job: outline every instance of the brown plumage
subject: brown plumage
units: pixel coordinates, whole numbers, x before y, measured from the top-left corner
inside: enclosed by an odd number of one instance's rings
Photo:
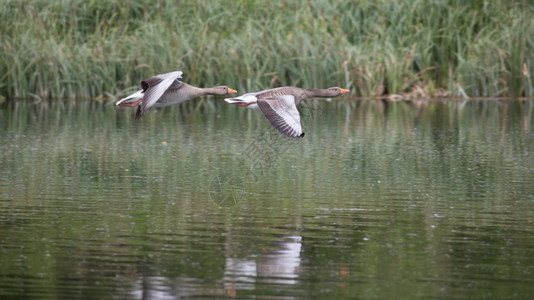
[[[182,71],[177,71],[158,75],[144,80],[140,83],[142,89],[117,102],[116,106],[129,107],[139,106],[136,115],[135,119],[139,119],[143,115],[152,107],[163,107],[181,103],[205,95],[226,95],[235,93],[238,91],[225,86],[221,86],[210,88],[201,88],[189,85],[181,81],[182,75]]]
[[[292,138],[304,136],[300,122],[300,115],[296,107],[299,102],[306,99],[316,97],[329,98],[338,96],[349,92],[349,90],[336,87],[325,89],[306,89],[295,87],[281,87],[245,94],[238,97],[224,99],[229,103],[253,109],[261,110],[264,115],[273,127],[285,135]]]

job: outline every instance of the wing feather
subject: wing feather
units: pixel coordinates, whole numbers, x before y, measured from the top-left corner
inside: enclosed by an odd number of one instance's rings
[[[144,94],[142,103],[136,114],[136,119],[140,118],[144,114],[154,105],[169,88],[175,88],[181,85],[177,79],[181,78],[182,72],[178,71],[176,72],[172,72],[159,75],[142,81],[141,86],[143,89]]]
[[[263,99],[257,101],[258,106],[273,127],[285,135],[292,138],[301,137],[305,134],[302,131],[300,120],[300,115],[296,107],[294,95],[281,95],[279,96]]]

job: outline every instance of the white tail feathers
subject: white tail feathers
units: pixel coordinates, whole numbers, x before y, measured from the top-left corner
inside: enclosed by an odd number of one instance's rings
[[[141,90],[138,91],[120,100],[116,103],[117,106],[124,105],[130,103],[134,103],[143,98],[143,91]]]
[[[232,104],[236,103],[240,103],[244,102],[244,101],[238,98],[225,98],[227,99],[223,99],[228,103]]]

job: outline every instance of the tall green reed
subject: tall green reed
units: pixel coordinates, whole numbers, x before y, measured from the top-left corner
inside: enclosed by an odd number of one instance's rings
[[[534,21],[531,17],[534,6],[526,1],[403,0],[399,1],[271,1],[267,3],[246,0],[214,2],[210,1],[185,2],[177,1],[84,1],[80,0],[24,1],[0,0],[0,94],[12,98],[84,98],[121,96],[136,89],[140,80],[152,75],[178,69],[184,71],[184,80],[196,85],[209,86],[223,84],[231,86],[242,92],[284,85],[296,85],[308,88],[339,86],[352,88],[355,96],[381,96],[385,94],[401,94],[427,96],[467,95],[472,96],[532,96],[532,78],[534,51]]]

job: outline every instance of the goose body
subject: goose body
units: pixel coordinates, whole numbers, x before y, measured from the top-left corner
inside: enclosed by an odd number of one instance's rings
[[[300,121],[300,115],[296,107],[299,102],[306,99],[315,97],[332,98],[349,92],[349,90],[336,87],[325,89],[305,89],[287,86],[289,87],[282,87],[244,94],[238,97],[228,98],[224,99],[228,103],[261,111],[273,127],[288,137],[292,138],[304,136]]]
[[[141,82],[141,90],[138,91],[118,101],[115,105],[123,107],[138,107],[135,119],[138,119],[148,111],[152,107],[163,107],[178,104],[205,95],[226,95],[235,93],[238,91],[225,86],[221,86],[210,88],[199,88],[185,83],[181,81],[183,72],[180,71],[173,72],[162,74],[146,79]]]

